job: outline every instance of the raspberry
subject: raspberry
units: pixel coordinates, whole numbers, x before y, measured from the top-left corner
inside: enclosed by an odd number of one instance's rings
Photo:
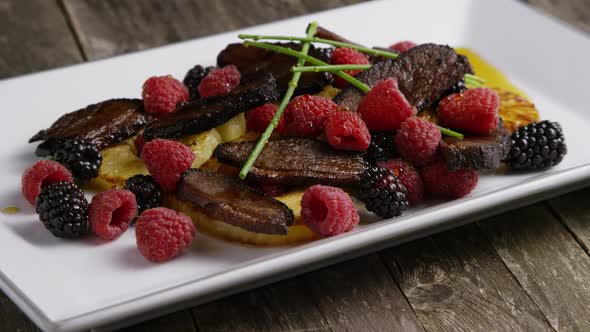
[[[247,129],[256,132],[261,133],[265,131],[277,111],[277,106],[270,103],[268,103],[252,109],[247,113]],[[283,133],[285,129],[285,121],[282,115],[275,129],[278,133]]]
[[[317,137],[324,131],[324,121],[326,116],[337,109],[338,105],[328,98],[306,94],[297,97],[290,101],[285,110],[283,117],[285,120],[286,129],[288,133],[294,136],[307,137]]]
[[[301,201],[301,215],[305,224],[315,233],[320,236],[325,237],[337,235],[352,230],[359,222],[359,217],[357,209],[354,203],[348,194],[339,188],[320,185],[314,185],[305,191]]]
[[[337,48],[331,53],[330,63],[335,65],[344,64],[370,64],[369,59],[363,54],[357,51],[350,48]],[[336,75],[334,83],[336,87],[341,89],[346,87],[349,83]],[[355,76],[363,70],[357,69],[355,70],[345,70],[344,72],[352,76]]]
[[[179,81],[175,79],[172,76],[169,75],[165,76],[155,76],[151,77],[143,83],[142,97],[144,104],[145,112],[158,116],[167,114],[176,110],[176,105],[180,102],[187,101],[189,97],[188,89]]]
[[[136,226],[136,239],[138,247],[143,256],[152,261],[157,262],[162,262],[170,259],[178,255],[185,249],[189,247],[195,236],[195,228],[190,217],[170,209],[164,208],[154,208],[146,211],[138,218]]]
[[[407,41],[401,41],[389,46],[390,49],[396,51],[398,54],[401,53],[405,52],[414,47],[417,46],[414,42],[405,40]]]
[[[164,191],[175,192],[177,182],[180,180],[182,174],[190,168],[195,156],[192,150],[187,146],[179,142],[161,139],[155,139],[145,144],[142,150],[141,156],[149,172]]]
[[[473,134],[482,135],[486,135],[492,133],[496,128],[499,121],[498,111],[499,109],[499,98],[496,92],[488,88],[467,89],[465,92],[452,94],[444,98],[439,104],[438,111],[440,120],[443,125],[453,129],[466,131]]]
[[[22,195],[35,207],[37,197],[39,194],[42,188],[53,183],[62,181],[69,182],[73,182],[73,177],[69,170],[57,162],[50,160],[41,160],[25,170],[22,176]]]
[[[135,196],[130,190],[109,190],[95,194],[89,207],[89,222],[95,234],[106,240],[112,240],[118,237],[127,230],[129,225],[137,214],[137,205]]]
[[[371,141],[371,136],[365,124],[362,120],[356,113],[348,111],[337,111],[329,114],[325,120],[325,133],[328,143],[334,148],[339,150],[358,151],[363,151],[367,149]]]
[[[462,169],[454,171],[449,171],[444,161],[439,161],[423,168],[420,173],[423,181],[426,192],[436,197],[443,198],[453,199],[462,197],[468,194],[476,187],[478,180],[478,175],[476,171],[471,169]]]
[[[198,86],[198,92],[201,98],[207,98],[226,95],[240,84],[241,76],[236,66],[232,65],[229,65],[222,68],[212,70],[208,75],[203,78]]]
[[[396,80],[392,78],[387,78],[376,85],[366,94],[359,104],[358,111],[369,129],[373,131],[386,131],[399,129],[402,122],[408,118],[416,114],[416,109],[412,107],[398,88],[398,84]]]
[[[423,182],[417,170],[410,164],[400,159],[390,159],[392,160],[378,162],[377,166],[387,169],[393,172],[407,190],[408,194],[407,197],[410,204],[413,205],[419,204],[423,200],[424,192],[424,187]]]
[[[401,156],[416,166],[423,166],[433,161],[436,156],[441,138],[440,129],[434,124],[417,117],[413,117],[402,123],[400,130],[397,131],[394,140],[398,151]]]

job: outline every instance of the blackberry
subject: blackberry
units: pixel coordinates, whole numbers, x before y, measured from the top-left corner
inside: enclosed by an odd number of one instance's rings
[[[372,166],[362,175],[359,183],[358,196],[360,200],[364,202],[367,209],[382,218],[390,218],[401,215],[408,207],[409,203],[407,197],[407,189],[394,174],[392,171],[383,168]]]
[[[449,89],[445,95],[450,95],[455,93],[459,93],[463,92],[467,90],[467,88],[463,79],[456,83]]]
[[[54,156],[54,160],[60,163],[70,170],[76,180],[83,183],[93,178],[97,177],[102,161],[102,155],[96,145],[84,140],[80,138],[74,138],[64,142],[57,148]]]
[[[138,214],[139,215],[146,210],[162,206],[163,200],[161,187],[156,183],[152,176],[146,175],[135,175],[126,180],[124,188],[134,193],[137,202]]]
[[[335,49],[332,47],[323,47],[321,48],[316,48],[317,53],[318,51],[319,56],[318,58],[323,61],[325,62],[329,62],[330,59],[333,51]]]
[[[90,228],[88,220],[88,203],[82,191],[73,182],[58,182],[42,188],[36,202],[36,211],[39,215],[40,219],[48,230],[56,237],[69,238],[77,238],[89,233]]]
[[[374,164],[380,161],[385,161],[393,158],[398,154],[395,148],[394,139],[395,131],[389,131],[385,132],[375,132],[371,134],[371,142],[369,147],[367,150],[367,159],[369,162]]]
[[[188,71],[185,76],[183,80],[183,84],[188,88],[189,92],[189,100],[199,99],[198,87],[203,78],[209,74],[215,67],[211,66],[207,67],[204,67],[200,65],[196,65]]]
[[[556,122],[544,121],[536,122],[520,128],[512,134],[511,139],[512,140],[511,147],[507,160],[513,170],[540,170],[555,166],[560,163],[567,152],[567,148],[561,126]]]

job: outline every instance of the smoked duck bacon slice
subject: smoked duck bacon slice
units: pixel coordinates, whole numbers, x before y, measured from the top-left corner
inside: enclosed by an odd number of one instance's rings
[[[354,77],[371,87],[390,76],[397,79],[399,88],[411,105],[415,106],[419,112],[433,107],[457,82],[463,79],[464,75],[474,73],[467,58],[456,53],[451,47],[433,44],[421,44],[403,53],[394,59],[388,59],[375,63],[371,68],[364,71]],[[356,110],[358,105],[365,95],[355,87],[349,86],[335,98],[335,102],[352,110]]]
[[[185,135],[196,134],[211,129],[224,123],[233,117],[252,108],[260,105],[278,100],[280,95],[275,79],[271,76],[267,76],[260,80],[250,82],[237,88],[228,95],[221,97],[206,99],[200,99],[187,103],[180,107],[177,111],[156,119],[149,123],[145,129],[143,134],[146,141],[152,140],[156,138],[170,138],[175,139]]]
[[[63,115],[48,128],[39,132],[31,138],[28,142],[44,141],[37,150],[36,155],[45,156],[53,153],[58,142],[70,138],[79,137],[89,141],[101,149],[124,140],[135,135],[144,128],[150,117],[143,110],[143,102],[139,99],[111,99],[98,103],[89,105],[82,109]]]
[[[498,168],[503,160],[506,158],[510,150],[511,140],[509,132],[504,127],[501,120],[495,130],[491,135],[479,137],[473,136],[468,136],[463,139],[459,139],[448,137],[444,137],[440,144],[441,153],[447,165],[450,170],[455,170],[463,168],[470,168],[478,170],[492,170]]]
[[[285,138],[277,140],[272,140],[267,143],[248,174],[247,179],[261,183],[284,184],[298,185],[303,184],[322,184],[340,186],[354,186],[359,180],[361,175],[369,166],[360,153],[350,153],[333,150],[328,144],[313,139],[301,138]],[[242,142],[233,142],[220,144],[214,152],[214,156],[221,162],[237,167],[241,167],[250,154],[256,143],[252,141],[244,141]]]
[[[237,179],[226,174],[196,169],[191,169],[184,173],[177,187],[177,198],[191,203],[210,217],[244,229],[250,231],[260,233],[286,235],[288,227],[293,224],[294,214],[285,204],[273,198],[253,190]]]
[[[219,53],[217,60],[218,66],[221,67],[232,64],[237,67],[244,80],[255,80],[270,73],[276,79],[281,91],[285,91],[292,76],[291,68],[296,65],[298,59],[290,56],[254,47],[247,47],[240,43],[229,44],[229,45]],[[314,93],[322,90],[324,86],[332,83],[332,74],[324,72],[302,73],[295,92],[296,95],[307,93]],[[309,55],[324,61],[328,62],[329,58],[324,52],[312,45],[309,50]],[[301,49],[300,43],[277,43],[277,45],[297,50]]]

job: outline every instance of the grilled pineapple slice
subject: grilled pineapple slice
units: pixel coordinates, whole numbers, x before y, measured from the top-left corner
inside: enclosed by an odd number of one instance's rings
[[[521,96],[513,92],[498,88],[493,89],[497,92],[500,98],[499,114],[503,121],[505,127],[508,131],[513,132],[519,128],[533,122],[536,122],[540,120],[540,116],[534,104]]]
[[[244,113],[240,113],[240,114],[232,118],[227,122],[215,128],[222,138],[223,142],[233,141],[243,136],[246,132],[246,119]]]
[[[211,235],[225,239],[242,243],[263,246],[276,246],[294,244],[312,240],[316,238],[313,232],[301,222],[300,210],[301,210],[300,202],[303,195],[303,191],[294,191],[276,198],[286,204],[294,213],[295,217],[295,221],[293,225],[289,227],[287,235],[275,235],[251,232],[243,229],[209,217],[197,209],[190,203],[178,200],[174,197],[169,197],[165,200],[167,206],[191,217],[197,228]]]
[[[91,181],[90,187],[104,190],[114,188],[120,188],[124,186],[124,182],[130,177],[134,175],[141,174],[147,175],[149,173],[144,163],[137,155],[134,143],[135,138],[131,138],[123,142],[105,149],[101,151],[103,158],[98,177]]]
[[[125,182],[128,178],[138,174],[150,174],[143,162],[137,155],[134,143],[135,138],[131,138],[123,142],[114,146],[102,150],[103,160],[100,168],[98,177],[92,180],[88,187],[99,190],[104,190],[123,187]],[[191,167],[197,168],[210,159],[214,150],[222,141],[220,134],[214,129],[202,133],[185,137],[181,140],[192,148],[195,154],[195,159]]]
[[[222,138],[216,129],[211,129],[211,130],[198,134],[187,136],[182,138],[181,141],[185,144],[191,147],[191,148],[195,154],[195,158],[192,164],[191,168],[198,168],[211,158],[213,152],[217,146],[223,142]]]

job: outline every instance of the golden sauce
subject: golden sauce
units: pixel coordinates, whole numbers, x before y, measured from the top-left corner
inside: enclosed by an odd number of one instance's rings
[[[486,80],[485,86],[492,88],[498,88],[512,92],[513,92],[527,99],[529,98],[524,92],[517,87],[497,68],[489,63],[476,53],[468,48],[458,47],[460,48],[456,48],[457,53],[464,55],[468,58],[476,75]]]
[[[18,213],[21,210],[18,207],[14,206],[9,206],[2,209],[2,213],[11,215],[14,214]]]

